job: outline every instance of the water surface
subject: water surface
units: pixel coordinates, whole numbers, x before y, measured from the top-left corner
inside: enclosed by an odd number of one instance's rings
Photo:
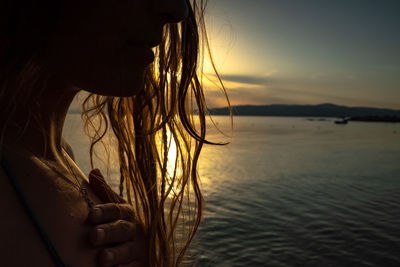
[[[347,125],[335,125],[331,119],[310,121],[304,118],[266,117],[236,117],[233,137],[227,146],[205,146],[200,164],[200,173],[206,203],[205,218],[189,251],[198,266],[400,266],[400,124],[351,122]],[[87,173],[89,169],[84,137],[79,133],[80,122],[78,116],[72,115],[67,119],[66,135],[74,149],[79,165]],[[228,117],[215,117],[218,126],[225,130],[229,129]],[[211,131],[210,140],[222,140],[216,131]]]

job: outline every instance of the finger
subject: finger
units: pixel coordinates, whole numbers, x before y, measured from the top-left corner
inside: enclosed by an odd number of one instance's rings
[[[123,203],[126,201],[125,200],[112,190],[105,180],[99,169],[93,169],[89,174],[89,184],[92,189],[95,193],[100,199],[102,201],[106,203],[113,202],[119,203]]]
[[[133,209],[131,205],[127,204],[107,203],[105,204],[98,204],[91,208],[89,212],[88,218],[92,223],[97,224],[120,220],[134,221],[136,217]]]
[[[122,220],[119,220],[114,222],[97,226],[90,230],[89,237],[92,244],[96,246],[104,245],[108,245],[118,243],[135,240],[142,241],[142,235],[138,225],[133,223]]]
[[[101,266],[116,266],[114,265],[121,266],[143,266],[142,264],[144,256],[144,247],[140,243],[134,242],[127,242],[120,245],[110,248],[108,248],[102,251],[99,256],[99,261]]]

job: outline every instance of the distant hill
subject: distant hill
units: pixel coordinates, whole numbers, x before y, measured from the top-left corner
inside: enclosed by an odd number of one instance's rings
[[[335,105],[336,104],[325,103],[327,104],[311,105],[261,105],[263,106],[248,105],[234,106],[232,107],[233,115],[238,116],[288,116],[311,117],[352,117],[375,116],[383,117],[384,116],[393,116],[400,117],[400,110],[396,110],[364,107],[351,107]],[[222,108],[215,108],[209,109],[210,114],[215,115],[229,115],[229,111],[227,107]]]

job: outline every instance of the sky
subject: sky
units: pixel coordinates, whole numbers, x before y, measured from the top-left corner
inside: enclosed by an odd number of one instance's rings
[[[361,106],[400,109],[400,1],[376,0],[302,0],[209,0],[206,15],[208,34],[217,68],[225,84],[232,105],[249,104],[255,105],[274,104],[308,104],[331,103],[349,106]],[[223,95],[211,82],[206,83],[206,94],[209,107],[227,106]],[[210,66],[206,64],[205,71],[211,73]],[[210,73],[209,78],[212,82],[216,78]]]

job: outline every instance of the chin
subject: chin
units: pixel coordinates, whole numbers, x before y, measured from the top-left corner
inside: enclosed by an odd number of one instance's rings
[[[121,97],[130,97],[134,96],[138,94],[142,91],[144,87],[143,83],[141,84],[135,83],[137,84],[125,84],[121,86],[115,86],[111,85],[106,87],[104,86],[86,89],[84,87],[83,90],[88,91],[95,94],[104,96]]]
[[[122,97],[129,97],[134,96],[141,92],[144,88],[144,76],[143,72],[139,74],[136,72],[138,74],[123,75],[103,77],[99,77],[96,79],[87,80],[83,82],[77,83],[76,82],[75,86],[83,90],[96,94],[105,96]]]

